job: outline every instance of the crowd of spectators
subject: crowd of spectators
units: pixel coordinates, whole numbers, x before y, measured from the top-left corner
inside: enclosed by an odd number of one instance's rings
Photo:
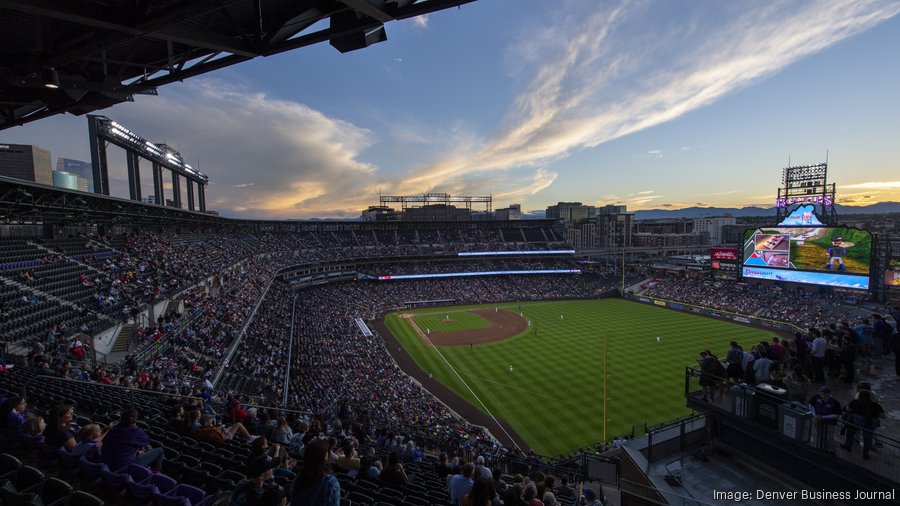
[[[669,276],[655,278],[640,295],[664,299],[751,316],[789,323],[800,328],[821,327],[847,316],[854,308],[846,307],[839,297],[798,288],[793,289],[755,284],[738,283],[720,280],[685,278],[678,276]]]

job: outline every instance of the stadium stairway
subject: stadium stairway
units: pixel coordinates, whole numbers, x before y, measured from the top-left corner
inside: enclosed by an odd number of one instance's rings
[[[136,324],[127,324],[122,326],[120,331],[110,352],[126,352],[130,349],[136,330]]]

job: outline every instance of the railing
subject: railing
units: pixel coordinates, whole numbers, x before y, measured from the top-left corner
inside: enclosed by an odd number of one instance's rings
[[[712,399],[704,400],[704,392],[699,383],[701,375],[708,377],[700,371],[699,366],[686,366],[685,375],[685,394],[690,405],[735,418],[760,430],[771,432],[772,444],[777,445],[779,440],[797,446],[798,451],[808,452],[810,460],[836,459],[835,465],[853,466],[874,478],[886,480],[900,487],[900,466],[895,465],[900,458],[900,441],[877,431],[854,425],[845,416],[835,424],[815,417],[806,404],[788,401],[786,389],[767,383],[760,383],[755,386],[742,383],[735,383],[723,378],[711,377],[714,382]],[[874,443],[871,452],[871,458],[864,458],[860,449],[861,437],[865,432],[873,434]]]

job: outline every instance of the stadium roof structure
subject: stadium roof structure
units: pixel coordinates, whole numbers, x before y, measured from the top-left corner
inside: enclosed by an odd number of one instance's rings
[[[475,0],[151,0],[0,0],[0,130],[62,113],[81,115],[132,100],[135,94],[155,95],[157,87],[262,56],[269,56],[326,41],[342,53],[364,48],[387,39],[384,24],[390,21],[410,18],[471,2]]]

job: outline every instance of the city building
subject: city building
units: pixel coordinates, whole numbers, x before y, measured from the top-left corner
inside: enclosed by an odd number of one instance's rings
[[[632,235],[632,245],[635,247],[670,247],[693,246],[701,246],[706,244],[706,233],[657,233],[637,232]]]
[[[697,218],[693,220],[693,231],[696,233],[706,233],[709,239],[708,244],[716,246],[725,244],[725,237],[723,233],[723,227],[727,225],[735,225],[736,221],[734,217],[727,213],[725,216],[715,217]]]
[[[545,217],[549,219],[559,219],[567,223],[574,223],[584,219],[590,219],[597,216],[597,207],[585,205],[580,202],[560,202],[555,205],[547,206],[545,213]]]
[[[88,189],[82,191],[88,191],[93,192],[93,171],[91,163],[83,161],[60,157],[58,157],[55,171],[61,171],[77,175],[85,180],[87,185]]]
[[[495,219],[503,221],[516,220],[521,220],[521,204],[513,204],[507,208],[495,209],[494,214]]]
[[[390,221],[396,221],[401,219],[401,213],[390,207],[386,206],[370,206],[365,210],[363,210],[360,217],[361,221],[371,222]]]
[[[636,220],[634,223],[634,233],[665,234],[689,234],[693,232],[694,222],[689,219],[660,219],[656,220]]]
[[[29,181],[50,186],[54,185],[51,166],[51,155],[49,150],[34,145],[0,144],[0,175]]]
[[[596,233],[597,237],[596,242],[596,247],[615,247],[630,246],[632,243],[632,225],[634,216],[634,212],[628,212],[625,205],[607,205],[596,209],[597,215],[595,219],[597,226]]]
[[[57,187],[85,192],[88,192],[88,183],[86,179],[76,174],[59,170],[52,171],[53,185]]]

